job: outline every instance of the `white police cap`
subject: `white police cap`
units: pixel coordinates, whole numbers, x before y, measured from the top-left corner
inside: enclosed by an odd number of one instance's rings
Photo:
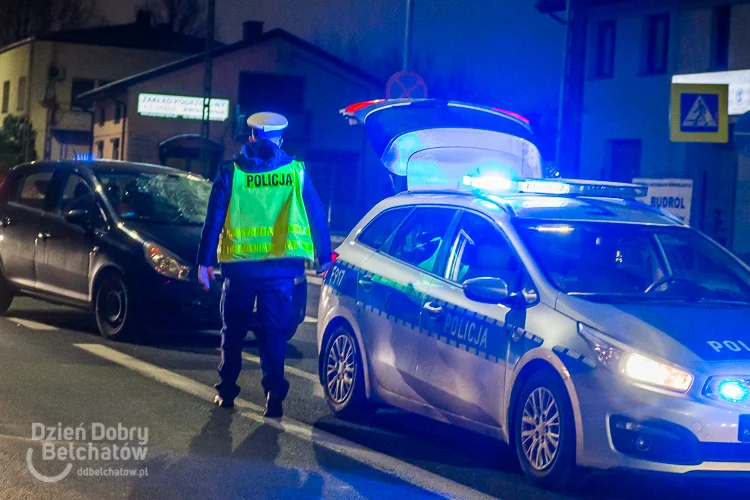
[[[270,112],[260,112],[252,114],[247,120],[247,123],[251,128],[266,131],[264,132],[281,131],[288,127],[288,120],[281,114]]]

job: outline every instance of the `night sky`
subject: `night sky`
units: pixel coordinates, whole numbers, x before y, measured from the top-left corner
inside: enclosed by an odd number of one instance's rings
[[[533,7],[535,0],[475,0],[471,3],[457,0],[415,0],[414,49],[424,57],[434,58],[436,70],[440,71],[455,67],[467,67],[467,75],[478,80],[490,92],[495,105],[525,113],[552,113],[558,103],[564,42],[564,27],[550,18],[539,14]],[[241,38],[241,24],[243,20],[264,20],[266,29],[280,27],[350,60],[350,46],[356,44],[363,60],[370,55],[381,56],[385,50],[400,52],[402,47],[405,0],[384,0],[369,2],[354,0],[276,0],[272,1],[216,0],[217,37],[228,43]],[[98,0],[100,11],[115,23],[132,22],[139,0]]]

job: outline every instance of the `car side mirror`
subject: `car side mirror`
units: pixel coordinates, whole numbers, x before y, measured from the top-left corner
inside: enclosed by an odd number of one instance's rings
[[[463,283],[463,288],[465,296],[470,299],[479,302],[493,304],[501,304],[513,307],[524,307],[526,303],[524,297],[518,294],[510,292],[508,285],[505,281],[499,278],[480,277],[467,280]]]
[[[64,217],[67,222],[73,224],[78,225],[84,227],[88,227],[91,222],[91,214],[89,210],[81,209],[75,209],[67,212]]]

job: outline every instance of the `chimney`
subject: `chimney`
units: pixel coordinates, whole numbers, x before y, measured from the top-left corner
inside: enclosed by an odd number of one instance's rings
[[[243,41],[252,41],[258,39],[263,33],[263,29],[264,21],[247,21],[243,23]]]
[[[144,28],[152,28],[152,15],[151,11],[143,9],[139,9],[136,15],[136,25],[140,26]]]

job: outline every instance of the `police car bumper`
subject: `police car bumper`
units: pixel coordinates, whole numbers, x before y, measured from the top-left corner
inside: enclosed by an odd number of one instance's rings
[[[735,408],[700,397],[665,394],[624,382],[605,370],[596,370],[588,374],[573,377],[579,402],[582,434],[579,438],[578,464],[582,466],[603,469],[623,469],[675,473],[723,472],[750,473],[750,442],[742,442],[739,436],[750,434],[750,409]]]

